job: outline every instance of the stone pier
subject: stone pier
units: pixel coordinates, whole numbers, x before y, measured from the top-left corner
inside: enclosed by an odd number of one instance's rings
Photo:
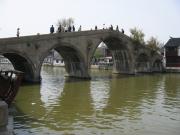
[[[0,135],[13,135],[13,131],[11,130],[9,130],[8,125],[8,106],[4,101],[0,101]]]

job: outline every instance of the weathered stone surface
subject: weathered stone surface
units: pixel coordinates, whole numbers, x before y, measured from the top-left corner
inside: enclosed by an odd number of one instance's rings
[[[8,126],[8,106],[4,101],[0,101],[0,132],[3,131],[7,130],[6,129],[7,124]]]
[[[133,74],[137,72],[150,72],[156,70],[162,71],[161,64],[161,57],[159,54],[155,53],[152,54],[152,51],[148,48],[142,45],[138,45],[133,43],[131,39],[126,35],[116,31],[104,30],[100,30],[98,31],[88,31],[76,32],[62,33],[50,34],[42,35],[28,36],[17,38],[18,37],[10,38],[0,39],[0,53],[9,59],[14,66],[15,69],[25,72],[25,80],[33,82],[39,82],[41,77],[40,76],[41,67],[44,59],[52,49],[54,49],[59,52],[65,61],[65,67],[67,72],[69,76],[73,77],[86,78],[90,78],[90,74],[89,69],[91,60],[98,45],[103,41],[108,47],[111,51],[113,56],[114,65],[113,66],[113,73],[120,73]],[[156,62],[156,64],[153,63]]]

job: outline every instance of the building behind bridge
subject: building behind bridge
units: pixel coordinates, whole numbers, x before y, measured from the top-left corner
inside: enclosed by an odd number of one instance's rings
[[[64,67],[65,65],[64,61],[60,54],[54,50],[52,50],[52,52],[51,50],[49,54],[44,60],[43,65],[57,66]]]
[[[0,64],[10,64],[10,61],[6,58],[4,56],[0,55]]]
[[[179,72],[180,70],[180,38],[170,38],[166,44],[165,43],[164,50],[164,54],[165,58],[166,62],[165,60],[166,71],[171,72]]]

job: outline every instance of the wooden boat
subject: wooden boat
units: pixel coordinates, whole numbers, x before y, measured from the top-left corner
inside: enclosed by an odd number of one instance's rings
[[[0,99],[5,101],[8,105],[9,106],[12,102],[17,94],[18,91],[21,83],[21,81],[23,77],[23,72],[15,70],[11,70],[13,71],[0,71]]]

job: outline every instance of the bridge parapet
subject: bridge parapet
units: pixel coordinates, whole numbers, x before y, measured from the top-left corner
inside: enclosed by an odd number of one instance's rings
[[[126,35],[116,31],[108,30],[98,30],[94,31],[94,30],[92,31],[88,31],[72,32],[66,32],[50,34],[42,34],[34,35],[24,36],[16,37],[4,38],[0,38],[0,45],[5,44],[9,44],[20,43],[28,41],[33,41],[46,40],[51,39],[51,40],[55,39],[68,38],[74,38],[83,36],[84,37],[91,37],[89,36],[96,37],[113,36],[122,38],[128,40],[132,39]]]

